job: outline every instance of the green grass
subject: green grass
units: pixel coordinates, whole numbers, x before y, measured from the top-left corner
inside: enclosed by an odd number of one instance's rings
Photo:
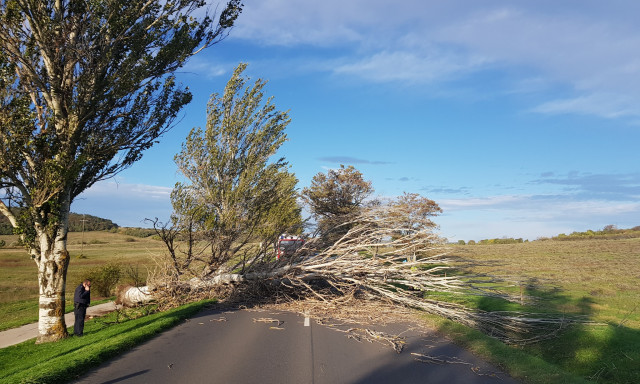
[[[165,312],[161,312],[115,324],[107,324],[115,319],[115,314],[111,314],[106,317],[87,322],[85,326],[85,336],[81,338],[73,337],[57,342],[36,345],[32,340],[0,350],[0,383],[63,383],[77,378],[90,369],[99,365],[108,359],[118,355],[134,347],[140,343],[194,315],[205,306],[214,302],[212,299],[196,302]]]
[[[469,307],[489,311],[519,311],[532,313],[580,316],[603,325],[573,325],[563,330],[554,338],[523,347],[498,346],[462,326],[441,320],[435,324],[441,331],[460,343],[503,367],[515,377],[531,383],[575,382],[570,378],[560,378],[557,372],[563,372],[577,380],[592,380],[599,383],[640,383],[640,304],[640,238],[627,239],[540,241],[518,244],[505,244],[453,246],[450,253],[455,260],[454,266],[462,273],[482,282],[480,286],[510,295],[515,301],[471,295],[430,294],[426,297],[464,304]],[[537,369],[542,362],[554,368]],[[513,355],[515,350],[522,353]]]
[[[509,373],[514,378],[526,383],[553,384],[557,383],[570,384],[577,384],[588,383],[589,381],[537,356],[531,354],[521,348],[507,345],[478,331],[446,319],[431,315],[424,315],[423,319],[448,337],[452,341],[479,356],[493,363]]]
[[[0,317],[4,320],[0,324],[0,331],[2,331],[18,327],[29,324],[38,322],[38,301],[35,297],[34,299],[24,300],[14,302],[6,303],[1,306],[4,313]],[[92,300],[91,305],[95,305],[111,301],[116,297],[112,297],[99,300]],[[73,312],[73,304],[71,300],[67,300],[65,308],[65,313]]]
[[[137,238],[133,243],[129,240],[132,236],[104,231],[82,233],[73,232],[68,235],[68,248],[71,258],[68,270],[66,291],[67,311],[72,309],[73,290],[87,275],[91,269],[110,263],[118,263],[124,266],[138,267],[143,282],[146,278],[147,273],[155,268],[156,264],[154,258],[158,257],[164,253],[164,247],[163,242],[149,238]],[[0,331],[37,321],[38,311],[38,293],[37,270],[36,265],[22,247],[9,245],[16,242],[18,236],[1,235],[0,240],[4,240],[8,246],[0,249],[0,317]],[[92,303],[96,303],[101,299],[92,291]],[[133,283],[126,275],[120,283]]]

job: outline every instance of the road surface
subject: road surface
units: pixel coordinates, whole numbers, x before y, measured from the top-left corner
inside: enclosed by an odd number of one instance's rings
[[[302,315],[290,312],[248,309],[227,311],[214,309],[204,311],[189,320],[90,372],[78,379],[77,383],[151,383],[155,384],[170,383],[296,383],[336,384],[343,383],[426,383],[510,384],[516,381],[468,352],[450,343],[431,332],[408,325],[393,325],[321,324]],[[394,340],[404,347],[399,355],[388,340],[393,335],[401,337]]]

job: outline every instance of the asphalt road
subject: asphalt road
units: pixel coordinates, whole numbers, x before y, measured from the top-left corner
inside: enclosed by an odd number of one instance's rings
[[[195,317],[79,378],[78,383],[150,383],[154,384],[169,383],[296,383],[448,383],[483,383],[499,384],[516,383],[513,379],[467,352],[430,332],[407,325],[396,324],[392,325],[321,324],[304,316],[289,312],[250,310],[212,310],[203,311]],[[404,342],[402,352],[398,354],[385,338],[391,335],[401,336],[396,341]]]

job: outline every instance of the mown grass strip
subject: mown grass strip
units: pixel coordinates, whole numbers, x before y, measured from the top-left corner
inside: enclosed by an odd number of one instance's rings
[[[213,300],[206,300],[186,305],[166,312],[161,312],[120,323],[107,325],[110,315],[97,321],[88,322],[85,327],[85,336],[81,338],[73,337],[54,343],[36,345],[33,340],[9,347],[0,350],[0,371],[2,375],[0,383],[63,383],[77,378],[90,369],[99,365],[108,359],[118,355],[161,332],[176,325],[199,311],[205,306],[214,302]]]

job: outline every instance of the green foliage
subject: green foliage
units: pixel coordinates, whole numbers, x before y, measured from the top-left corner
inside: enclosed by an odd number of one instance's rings
[[[93,291],[97,291],[98,294],[103,297],[108,297],[112,295],[114,289],[122,276],[122,267],[118,264],[109,264],[92,269],[89,273],[87,278],[92,282],[91,286]]]
[[[640,226],[635,227],[628,229],[620,229],[613,225],[607,225],[601,230],[589,230],[581,232],[575,231],[568,235],[562,233],[550,239],[555,240],[582,240],[605,239],[616,239],[635,238],[640,237]]]
[[[458,240],[457,244],[461,245],[465,245],[466,244],[464,240]]]
[[[83,221],[84,223],[84,231],[117,230],[118,225],[109,220],[86,214],[78,214],[73,212],[69,214],[69,226],[68,228],[69,232],[83,232]],[[6,216],[0,214],[0,235],[9,235],[14,234],[15,230]],[[20,209],[16,208],[11,210],[15,215],[19,216]]]
[[[112,230],[110,229],[118,228],[118,225],[109,220],[86,214],[69,213],[69,231],[72,232],[93,231]]]
[[[491,244],[515,244],[522,243],[525,241],[521,238],[516,238],[518,239],[510,238],[496,238],[492,239],[487,239],[481,240],[477,243],[480,244],[484,245]]]
[[[364,180],[362,173],[352,166],[340,165],[340,169],[331,169],[326,174],[321,172],[314,176],[309,187],[303,188],[302,197],[316,220],[318,233],[326,243],[333,243],[350,229],[344,223],[350,221],[362,206],[364,202],[374,191],[371,181]]]
[[[193,258],[190,244],[185,260],[178,262],[172,239],[166,237],[180,235],[192,241],[195,232],[198,237],[210,243],[210,254],[201,257],[205,262],[206,267],[202,274],[211,273],[242,251],[245,260],[255,258],[255,252],[264,252],[264,245],[274,243],[280,233],[301,227],[302,222],[295,192],[297,180],[289,170],[284,158],[274,158],[276,152],[286,139],[284,130],[291,120],[286,112],[277,111],[270,98],[264,101],[263,89],[267,83],[260,78],[251,86],[247,85],[247,79],[242,76],[247,64],[239,64],[226,86],[223,95],[213,94],[208,105],[206,130],[195,128],[189,133],[180,153],[175,156],[176,165],[189,182],[177,183],[171,195],[174,212],[172,216],[173,229],[164,228],[159,233],[169,248],[176,270],[181,271],[188,267]],[[246,247],[250,243],[262,243],[262,247],[248,253]]]
[[[240,14],[242,6],[240,0],[228,0],[216,21],[208,16],[196,17],[207,2],[200,0],[101,1],[39,0],[39,1],[0,1],[0,188],[5,192],[0,201],[0,212],[10,220],[38,267],[38,279],[41,294],[60,299],[65,287],[69,258],[66,248],[70,207],[75,198],[98,181],[106,179],[131,166],[172,126],[182,107],[192,100],[190,92],[176,83],[174,74],[194,53],[221,40]],[[41,329],[42,342],[66,336],[66,329]],[[17,217],[12,211],[12,207],[23,208]],[[62,314],[60,307],[48,312]]]

